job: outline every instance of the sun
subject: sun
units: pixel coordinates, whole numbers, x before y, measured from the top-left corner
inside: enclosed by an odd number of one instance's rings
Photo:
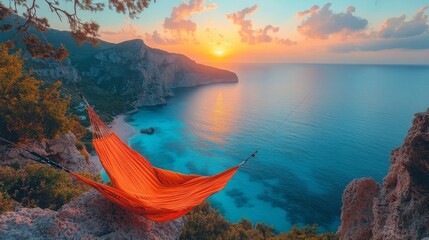
[[[221,50],[216,50],[215,53],[217,56],[221,56],[225,53]]]

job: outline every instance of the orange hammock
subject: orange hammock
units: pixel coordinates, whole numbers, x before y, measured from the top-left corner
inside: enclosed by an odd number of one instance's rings
[[[114,187],[110,187],[83,177],[75,173],[69,172],[74,176],[85,183],[93,187],[111,201],[119,205],[125,209],[138,213],[151,220],[158,221],[165,221],[177,218],[184,215],[201,203],[209,196],[223,189],[240,166],[236,166],[218,174],[213,176],[187,175],[161,169],[154,167],[141,155],[133,150],[121,141],[116,134],[105,125],[90,106],[88,106],[88,111],[92,128],[93,138],[93,144],[102,164],[110,179]]]

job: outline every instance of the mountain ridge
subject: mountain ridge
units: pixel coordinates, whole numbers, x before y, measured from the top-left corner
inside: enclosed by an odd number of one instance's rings
[[[83,82],[91,82],[104,89],[109,93],[121,96],[129,100],[133,107],[151,106],[167,103],[167,98],[173,96],[173,88],[190,87],[207,84],[216,83],[233,83],[238,82],[238,78],[236,74],[226,70],[223,70],[200,64],[182,54],[170,53],[159,49],[155,49],[145,45],[143,41],[135,39],[123,42],[106,49],[101,50],[94,54],[88,57],[75,62],[75,66],[79,73]]]

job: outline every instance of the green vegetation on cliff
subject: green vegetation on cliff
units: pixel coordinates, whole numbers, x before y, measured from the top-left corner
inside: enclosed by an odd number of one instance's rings
[[[180,239],[185,240],[192,239],[225,240],[229,239],[242,240],[332,240],[337,239],[334,233],[317,233],[318,229],[317,225],[308,226],[301,228],[294,226],[289,232],[276,234],[274,228],[263,223],[258,223],[254,226],[248,219],[241,219],[237,224],[227,221],[220,213],[220,212],[211,207],[210,203],[206,202],[198,206],[192,211],[185,216],[185,225]]]
[[[0,44],[0,135],[13,141],[30,139],[37,140],[44,138],[54,138],[71,130],[79,138],[85,133],[85,129],[80,125],[76,117],[68,112],[69,108],[70,99],[62,98],[58,89],[62,83],[56,82],[48,85],[41,81],[34,78],[30,72],[25,72],[23,66],[24,60],[20,58],[19,51],[14,54],[8,54],[11,47],[6,44]]]
[[[28,164],[20,168],[4,166],[0,168],[0,213],[11,209],[14,201],[19,203],[24,207],[32,207],[49,208],[57,211],[60,207],[76,198],[84,192],[90,190],[89,186],[79,182],[66,173],[41,164]],[[85,176],[99,181],[99,179],[93,177],[89,174],[82,173]]]

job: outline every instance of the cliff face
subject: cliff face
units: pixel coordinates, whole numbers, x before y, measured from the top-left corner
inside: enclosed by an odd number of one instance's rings
[[[372,208],[374,199],[379,195],[380,189],[379,185],[373,179],[363,178],[365,179],[354,180],[348,185],[344,191],[342,199],[343,204],[341,218],[341,225],[338,231],[338,235],[340,235],[341,239],[368,240],[372,238],[372,225],[374,218]]]
[[[143,217],[124,210],[106,199],[94,189],[77,198],[76,200],[65,205],[56,212],[48,209],[32,208],[20,208],[13,212],[7,212],[0,215],[0,238],[3,239],[116,239],[178,239],[181,233],[184,223],[181,218],[171,221],[160,223],[149,221]]]
[[[422,239],[429,236],[429,108],[426,112],[416,114],[411,128],[408,133],[402,146],[392,151],[391,156],[391,166],[387,175],[384,179],[381,191],[377,191],[379,185],[372,179],[356,180],[349,184],[343,194],[343,205],[341,217],[341,225],[337,233],[341,239],[372,239],[376,240],[389,239]],[[351,207],[352,202],[356,203]]]
[[[185,56],[166,52],[161,50],[153,49],[145,45],[142,40],[133,40],[121,43],[111,48],[103,50],[88,58],[76,62],[77,66],[82,78],[94,81],[97,85],[113,94],[117,94],[131,101],[134,106],[138,107],[146,105],[166,104],[166,98],[172,96],[171,88],[186,87],[190,87],[204,84],[226,82],[237,82],[238,78],[234,73],[198,64]]]
[[[31,60],[26,61],[26,66],[32,69],[34,74],[44,80],[52,81],[56,81],[61,80],[66,82],[77,81],[81,79],[79,74],[76,68],[72,64],[70,59],[66,59],[60,63],[58,62],[37,58],[31,58],[30,54],[25,54],[26,58]]]

